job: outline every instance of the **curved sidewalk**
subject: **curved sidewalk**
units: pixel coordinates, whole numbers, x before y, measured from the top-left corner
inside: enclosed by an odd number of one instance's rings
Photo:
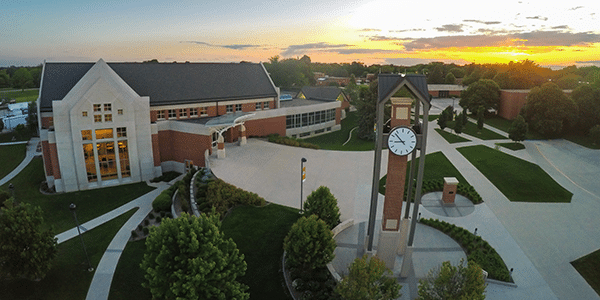
[[[23,161],[12,171],[7,175],[0,180],[0,186],[4,185],[11,180],[23,170],[31,161],[35,156],[40,156],[42,152],[37,152],[37,146],[41,140],[38,138],[33,138],[26,142],[16,142],[4,143],[0,144],[0,148],[3,145],[9,145],[22,144],[27,143],[26,155]]]

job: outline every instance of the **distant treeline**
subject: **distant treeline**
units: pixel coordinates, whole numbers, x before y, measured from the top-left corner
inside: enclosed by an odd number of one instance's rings
[[[8,67],[0,67],[0,88],[13,88],[17,89],[36,88],[40,88],[42,66],[39,65],[34,67],[18,67],[14,66]]]

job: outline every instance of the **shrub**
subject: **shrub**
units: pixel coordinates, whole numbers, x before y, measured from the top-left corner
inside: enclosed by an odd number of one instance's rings
[[[304,209],[306,212],[307,216],[316,215],[328,225],[331,230],[340,223],[340,215],[339,208],[337,204],[337,200],[330,191],[328,187],[322,186],[316,190],[311,193],[304,204]]]
[[[144,235],[148,235],[149,233],[149,228],[148,227],[144,227],[143,230]]]
[[[333,260],[336,244],[333,238],[333,234],[324,221],[319,219],[315,214],[308,217],[303,216],[297,222],[293,224],[288,234],[284,240],[284,249],[286,252],[286,264],[291,267],[295,267],[303,271],[312,271],[318,268],[324,268],[327,264]]]
[[[401,296],[399,292],[402,287],[392,275],[391,271],[386,267],[384,262],[375,256],[370,258],[366,254],[361,258],[355,259],[349,268],[349,274],[340,282],[336,288],[336,292],[341,295],[344,299],[386,299],[388,300],[395,299]]]
[[[204,198],[197,199],[199,206],[199,210],[205,212],[209,211],[214,207],[218,213],[222,216],[231,208],[236,205],[242,205],[265,206],[266,201],[255,193],[249,192],[238,188],[219,179],[217,179],[208,183],[206,190],[206,197]]]
[[[457,267],[451,265],[449,261],[443,262],[441,266],[430,271],[425,279],[419,280],[418,297],[419,300],[440,299],[440,295],[444,299],[466,299],[481,300],[485,299],[485,290],[486,286],[485,281],[482,275],[482,268],[472,261],[468,262],[466,268],[462,259],[460,263]]]
[[[594,125],[589,131],[589,135],[592,140],[594,144],[600,144],[600,125]]]
[[[146,219],[143,221],[144,225],[144,226],[148,226],[149,225],[149,221]]]
[[[150,212],[148,216],[149,219],[152,220],[156,217],[155,216],[153,212]]]
[[[131,233],[131,237],[133,238],[137,238],[138,236],[137,232],[134,230],[132,230]]]
[[[156,222],[160,223],[162,221],[162,217],[161,216],[157,216],[156,218]]]
[[[320,149],[321,148],[317,145],[309,143],[289,137],[285,136],[284,137],[280,136],[277,134],[272,134],[268,136],[268,141],[271,142],[290,146],[308,148],[316,149]]]
[[[171,210],[172,200],[173,191],[170,189],[166,189],[158,195],[155,199],[152,204],[153,209],[158,212],[159,211],[163,212],[165,211],[169,211]]]

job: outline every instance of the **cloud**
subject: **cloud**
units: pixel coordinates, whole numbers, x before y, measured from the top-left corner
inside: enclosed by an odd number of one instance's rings
[[[483,24],[490,25],[501,24],[501,22],[499,21],[487,21],[477,20],[469,19],[467,20],[463,20],[463,22],[471,22]]]
[[[462,26],[463,27],[464,25],[462,24],[447,24],[440,27],[438,27],[434,28],[438,31],[443,32],[463,32]]]
[[[386,64],[392,64],[402,66],[411,66],[419,64],[427,64],[431,62],[437,62],[442,61],[449,64],[453,63],[461,65],[471,63],[467,61],[462,59],[457,60],[451,59],[427,59],[412,57],[406,57],[402,58],[386,58],[385,61]]]
[[[287,56],[287,57],[296,55],[303,54],[308,50],[316,50],[321,51],[325,50],[325,51],[333,49],[346,48],[354,45],[344,44],[330,44],[326,42],[320,42],[318,43],[311,43],[295,45],[291,45],[284,49],[284,51],[280,54],[283,56]]]
[[[585,64],[585,63],[596,64],[600,64],[600,60],[591,60],[587,61],[576,61],[576,63]]]
[[[408,42],[402,43],[408,52],[419,49],[435,49],[455,47],[472,47],[505,46],[513,45],[528,46],[561,46],[584,45],[600,42],[600,34],[589,32],[576,33],[556,31],[533,31],[535,32],[516,33],[493,35],[484,34],[476,35],[446,36],[430,38],[424,38],[412,39]]]
[[[249,48],[255,48],[262,47],[261,45],[241,44],[223,45],[219,45],[211,44],[206,42],[198,41],[183,41],[180,43],[190,43],[194,44],[203,45],[211,47],[215,47],[231,49],[236,50],[243,50]]]
[[[526,17],[526,19],[534,19],[546,21],[549,19],[547,17],[543,17],[538,15],[539,16],[530,17]]]
[[[552,29],[569,29],[569,26],[567,25],[559,25],[561,26],[556,26],[550,28]]]
[[[397,30],[390,30],[390,32],[400,33],[405,32],[409,32],[416,31],[414,32],[421,31],[426,31],[425,29],[419,28],[413,28],[413,29]]]
[[[574,10],[572,11],[577,10],[584,7],[582,6],[579,6],[571,8],[568,10]]]
[[[397,37],[381,36],[369,36],[368,39],[370,41],[399,41],[404,39],[402,39]]]
[[[366,28],[358,30],[358,32],[380,32],[381,30],[381,29]]]

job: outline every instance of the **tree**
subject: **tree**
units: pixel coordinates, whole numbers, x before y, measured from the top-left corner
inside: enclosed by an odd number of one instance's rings
[[[463,111],[456,117],[454,125],[454,128],[453,128],[456,134],[461,134],[464,126],[463,121],[463,116],[465,112]]]
[[[0,88],[4,88],[9,87],[11,86],[11,82],[10,77],[7,73],[6,70],[0,70]]]
[[[446,75],[444,82],[444,83],[449,84],[455,84],[456,80],[456,78],[454,74],[450,72]]]
[[[437,123],[441,130],[444,130],[446,128],[447,124],[447,117],[445,111],[442,111],[438,118]]]
[[[145,273],[145,281],[142,285],[150,290],[154,299],[249,299],[249,294],[245,291],[249,288],[236,280],[245,274],[247,266],[244,260],[244,255],[239,252],[235,243],[231,238],[227,239],[220,230],[221,225],[218,215],[213,211],[210,215],[203,214],[197,218],[184,213],[176,219],[163,219],[160,226],[151,228],[150,234],[146,240],[146,251],[140,266]]]
[[[302,272],[310,272],[316,269],[325,267],[334,257],[334,252],[336,245],[332,232],[324,221],[319,219],[315,214],[308,217],[304,216],[294,223],[284,241],[284,249],[286,252],[286,264],[290,267],[298,268]]]
[[[510,81],[509,74],[506,72],[502,72],[504,73],[498,73],[495,75],[493,79],[498,85],[501,89],[506,89],[510,87]]]
[[[387,277],[392,274],[390,270],[385,267],[385,263],[375,256],[370,258],[365,254],[362,258],[355,259],[349,268],[349,273],[336,287],[336,292],[342,296],[345,300],[390,300],[395,299],[401,296],[399,292],[402,287],[394,277]]]
[[[596,144],[600,144],[600,125],[596,125],[589,130],[589,135],[592,140],[593,143]]]
[[[435,268],[430,271],[425,279],[419,280],[418,295],[418,300],[431,300],[435,299],[454,300],[464,299],[475,300],[481,300],[485,299],[485,291],[486,285],[482,274],[482,270],[474,261],[468,261],[466,268],[462,259],[457,267],[451,265],[449,261],[443,262],[441,267]]]
[[[477,111],[477,126],[479,131],[481,131],[482,130],[484,126],[485,116],[485,107],[481,106],[480,105]]]
[[[361,87],[359,95],[359,99],[357,109],[358,119],[358,125],[357,134],[359,138],[367,140],[375,140],[375,135],[373,129],[376,119],[376,106],[378,94],[378,83],[379,82],[375,81],[370,84],[368,88]]]
[[[2,118],[0,118],[0,133],[4,128],[4,122]]]
[[[331,230],[340,223],[340,215],[339,208],[337,204],[337,200],[327,187],[321,185],[317,190],[313,191],[308,197],[304,205],[305,214],[308,216],[312,215],[316,215],[328,225]]]
[[[479,106],[484,106],[486,110],[495,109],[497,110],[500,102],[500,88],[495,81],[488,79],[482,79],[469,85],[467,89],[462,92],[459,104],[463,109],[467,109],[472,112],[475,112]]]
[[[571,97],[577,106],[578,114],[578,122],[577,127],[584,133],[594,126],[600,123],[600,89],[596,89],[588,85],[581,85],[571,92]]]
[[[545,83],[540,87],[536,87],[531,90],[527,97],[527,103],[522,108],[521,112],[526,121],[539,133],[549,138],[558,137],[562,134],[563,130],[567,128],[571,128],[576,124],[577,118],[577,108],[573,101],[567,96],[563,92],[556,84],[550,83]]]
[[[14,74],[12,77],[13,86],[20,89],[24,90],[26,88],[34,86],[33,79],[32,75],[31,74],[27,68],[19,68]]]
[[[24,278],[30,280],[35,280],[43,278],[50,269],[53,261],[57,254],[56,246],[57,241],[51,228],[45,225],[43,219],[42,211],[40,207],[33,207],[27,203],[15,204],[12,199],[4,201],[4,206],[0,210],[0,260],[0,272],[5,276],[15,278]]]
[[[519,142],[525,140],[528,130],[528,125],[525,121],[525,119],[520,115],[518,115],[511,125],[511,126],[508,131],[509,135],[509,138],[515,142]]]
[[[467,112],[463,110],[460,115],[460,121],[461,121],[463,126],[467,126],[466,125],[468,122],[468,117]]]
[[[31,101],[28,105],[28,109],[27,124],[29,130],[33,133],[33,132],[37,132],[38,125],[37,112],[37,106],[35,101]]]

